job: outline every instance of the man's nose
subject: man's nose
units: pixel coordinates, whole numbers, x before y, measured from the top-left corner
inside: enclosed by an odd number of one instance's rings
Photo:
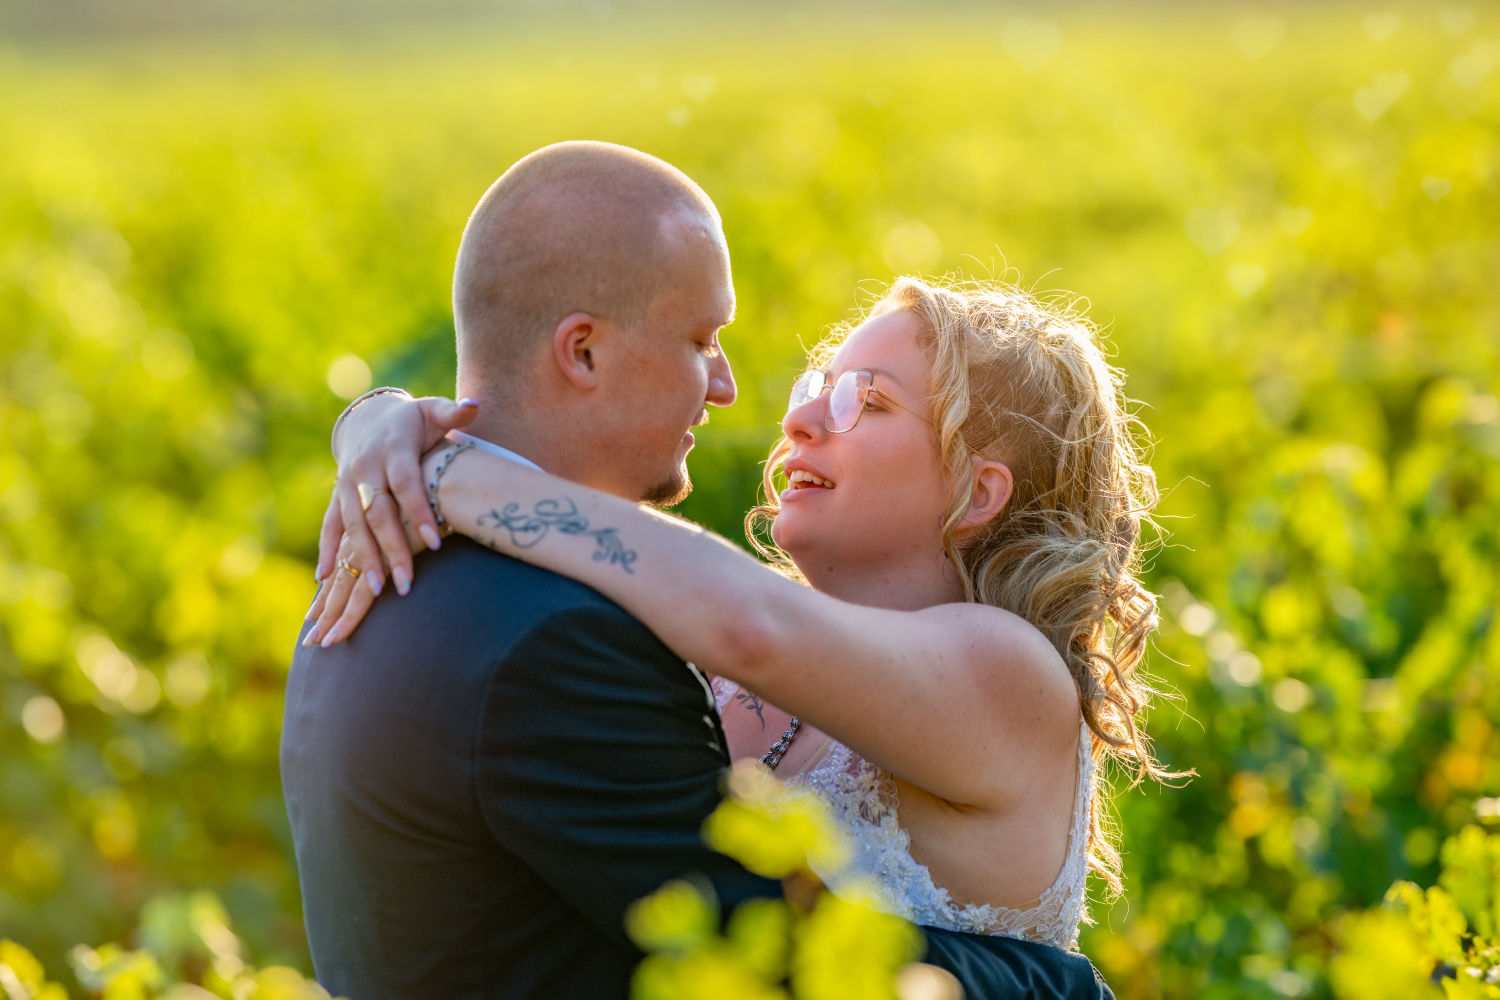
[[[721,347],[710,368],[705,400],[710,404],[722,407],[726,407],[734,403],[737,397],[737,388],[727,355]]]

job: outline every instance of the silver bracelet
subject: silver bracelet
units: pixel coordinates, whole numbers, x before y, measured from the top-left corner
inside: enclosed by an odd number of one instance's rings
[[[475,447],[475,441],[471,439],[457,444],[442,460],[434,470],[431,479],[426,485],[428,500],[440,532],[444,535],[451,534],[453,530],[444,517],[441,511],[438,489],[443,475],[458,455]]]
[[[336,447],[336,436],[340,427],[349,414],[362,403],[375,396],[388,393],[398,393],[409,399],[414,398],[402,387],[386,386],[369,390],[349,403],[335,420],[330,436],[330,450],[337,458]]]

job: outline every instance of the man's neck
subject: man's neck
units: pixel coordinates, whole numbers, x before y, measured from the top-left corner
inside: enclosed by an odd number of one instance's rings
[[[544,444],[536,435],[529,433],[524,420],[517,419],[493,406],[487,406],[481,399],[479,413],[475,420],[462,429],[472,436],[495,444],[524,456],[545,468],[550,468]]]
[[[489,407],[488,411],[481,400],[480,414],[464,431],[524,457],[549,473],[590,487],[616,493],[609,483],[599,481],[598,474],[601,466],[587,442],[578,439],[576,429],[569,426],[567,420],[552,419],[541,425],[533,424],[509,408]]]
[[[453,430],[448,432],[448,437],[463,442],[469,442],[480,449],[512,462],[524,465],[541,471],[545,471],[541,466],[526,456],[514,450],[462,430]]]

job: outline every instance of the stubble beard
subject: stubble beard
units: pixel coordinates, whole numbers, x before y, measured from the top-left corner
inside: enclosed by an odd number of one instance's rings
[[[658,483],[644,492],[640,501],[657,507],[672,507],[686,499],[692,491],[693,487],[686,465],[682,464],[669,478]]]

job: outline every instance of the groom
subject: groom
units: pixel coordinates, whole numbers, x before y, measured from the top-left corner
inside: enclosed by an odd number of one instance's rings
[[[359,1000],[432,997],[622,998],[639,955],[622,930],[625,908],[669,879],[690,873],[710,883],[726,912],[749,898],[779,895],[779,888],[702,845],[699,827],[718,802],[718,780],[729,759],[705,679],[616,605],[584,586],[452,536],[421,561],[421,584],[407,596],[378,599],[355,637],[326,649],[299,646],[289,673],[282,746],[282,771],[317,978],[332,992]],[[673,167],[633,150],[600,143],[566,143],[542,149],[518,162],[486,193],[465,229],[454,278],[459,393],[481,403],[471,430],[481,444],[574,480],[633,499],[672,503],[690,489],[684,461],[708,407],[733,403],[736,387],[717,338],[735,310],[728,255],[717,211],[700,188]],[[1030,943],[928,930],[928,960],[954,972],[972,997],[1109,997],[1083,958]],[[394,502],[380,495],[371,518],[393,519]]]

